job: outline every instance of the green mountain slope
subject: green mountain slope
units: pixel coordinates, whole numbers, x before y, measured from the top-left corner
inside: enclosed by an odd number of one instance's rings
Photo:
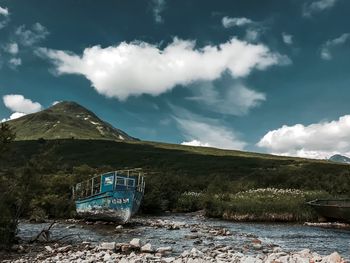
[[[25,116],[8,122],[16,133],[16,140],[33,140],[41,138],[46,139],[61,139],[65,138],[86,139],[99,139],[123,141],[133,141],[137,140],[124,132],[101,120],[92,112],[74,102],[61,102],[43,111],[31,114]]]

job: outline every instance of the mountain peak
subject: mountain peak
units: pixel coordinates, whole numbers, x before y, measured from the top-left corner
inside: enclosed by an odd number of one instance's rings
[[[350,164],[350,158],[346,156],[340,154],[336,154],[334,155],[329,158],[329,160],[334,162],[345,163]]]
[[[20,118],[8,122],[15,130],[17,140],[30,140],[42,138],[47,139],[62,139],[66,138],[85,139],[98,139],[124,141],[132,141],[137,140],[124,132],[114,127],[110,124],[102,120],[91,111],[77,103],[72,101],[62,101],[42,111],[24,116]]]

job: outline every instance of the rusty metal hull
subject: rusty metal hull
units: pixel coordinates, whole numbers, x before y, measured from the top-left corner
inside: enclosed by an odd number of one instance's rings
[[[78,200],[74,203],[76,203],[76,210],[79,216],[86,218],[86,219],[114,221],[122,224],[127,222],[131,216],[135,214],[139,209],[142,197],[142,193],[132,190],[126,190],[124,191],[114,191],[98,194],[85,199]]]

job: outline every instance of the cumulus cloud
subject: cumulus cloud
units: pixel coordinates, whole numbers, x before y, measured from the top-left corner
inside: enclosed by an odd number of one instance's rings
[[[15,55],[19,52],[19,48],[17,43],[9,43],[9,44],[4,47],[6,48],[4,48],[6,52],[10,54]]]
[[[239,82],[232,82],[231,84],[227,85],[224,84],[216,86],[212,83],[204,83],[193,89],[195,95],[187,98],[187,99],[199,102],[202,105],[207,109],[216,112],[223,114],[234,115],[239,116],[247,114],[249,110],[260,105],[266,99],[266,95],[264,93],[258,92],[245,86],[245,85]]]
[[[9,13],[8,8],[4,7],[1,7],[0,5],[0,29],[4,28],[8,23],[9,21]]]
[[[222,18],[222,25],[226,28],[234,27],[238,27],[252,24],[254,23],[251,19],[244,17],[235,17],[233,18],[225,16],[225,17]]]
[[[161,15],[165,7],[166,1],[164,0],[152,0],[153,8],[153,13],[154,19],[156,23],[163,23],[163,19]]]
[[[26,114],[19,112],[15,112],[11,114],[9,118],[3,118],[0,122],[4,122],[15,119],[19,118],[25,115],[26,115]]]
[[[328,158],[333,155],[338,153],[348,155],[350,154],[350,115],[344,115],[337,120],[312,124],[305,126],[301,124],[298,124],[291,126],[284,125],[278,129],[270,131],[259,141],[257,145],[266,149],[271,153],[281,155],[304,157],[321,159]]]
[[[6,107],[9,109],[14,112],[18,112],[26,114],[37,112],[41,110],[42,108],[41,104],[37,102],[33,102],[29,99],[26,99],[23,95],[13,94],[9,94],[11,95],[7,95],[3,96],[3,101]]]
[[[335,5],[338,0],[317,0],[308,3],[304,3],[302,13],[304,17],[311,17],[313,14],[321,12],[325,10],[330,9]]]
[[[293,43],[293,36],[284,32],[283,31],[282,36],[283,42],[288,45],[292,45]]]
[[[29,29],[28,30],[24,24],[16,29],[15,34],[18,38],[21,44],[25,46],[31,46],[38,43],[46,38],[49,34],[49,33],[45,26],[44,26],[39,23],[36,23]]]
[[[329,40],[325,43],[322,45],[320,55],[322,59],[326,60],[330,60],[333,58],[332,54],[332,50],[336,48],[337,46],[341,46],[342,45],[348,41],[350,37],[350,35],[349,33],[345,33],[343,34],[337,38]]]
[[[124,101],[128,96],[146,94],[157,95],[169,91],[177,85],[187,85],[197,81],[211,81],[219,78],[226,70],[233,78],[246,77],[253,69],[263,70],[273,65],[285,65],[291,62],[288,57],[272,51],[266,46],[262,44],[252,44],[234,38],[217,46],[209,45],[197,49],[195,41],[175,39],[163,49],[144,42],[135,42],[129,43],[123,42],[118,45],[104,48],[97,46],[86,48],[81,56],[75,54],[71,52],[41,48],[36,52],[39,56],[50,59],[55,65],[57,74],[80,74],[90,80],[97,92],[108,97],[115,97]]]
[[[197,140],[194,140],[190,141],[186,142],[186,141],[181,143],[181,145],[193,146],[202,147],[212,147],[207,143],[203,143]]]
[[[21,58],[11,58],[9,61],[9,66],[13,69],[15,69],[22,64],[22,62]]]
[[[8,8],[4,7],[4,8],[0,6],[0,15],[3,16],[8,16],[9,14]]]
[[[186,140],[180,144],[187,145],[198,146],[213,147],[217,148],[226,149],[242,150],[246,145],[246,143],[238,138],[239,137],[236,132],[221,125],[215,121],[210,119],[205,119],[199,120],[192,117],[187,119],[183,118],[176,117],[175,119],[179,127],[182,131]]]

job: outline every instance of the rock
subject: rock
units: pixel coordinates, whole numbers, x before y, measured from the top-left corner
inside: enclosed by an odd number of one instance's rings
[[[152,253],[154,251],[151,244],[149,243],[145,244],[145,245],[141,247],[141,252],[148,253]]]
[[[253,249],[257,250],[261,250],[262,249],[262,245],[259,243],[255,243],[252,245]]]
[[[170,263],[175,261],[175,257],[165,257],[167,258],[162,258],[161,261],[163,263]]]
[[[123,226],[121,225],[119,225],[114,228],[117,230],[119,230],[123,229]]]
[[[45,246],[45,249],[49,252],[53,252],[54,250],[49,246]]]
[[[125,244],[121,246],[120,250],[125,253],[131,250],[131,245],[129,244]]]
[[[133,248],[140,249],[141,245],[141,243],[140,239],[136,238],[133,238],[130,242],[131,247]]]
[[[68,245],[66,246],[57,248],[57,252],[62,252],[60,253],[66,252],[72,249],[72,245]]]
[[[331,263],[339,263],[343,262],[343,261],[341,257],[337,252],[333,252],[332,254],[328,256],[328,262]]]
[[[77,225],[74,224],[66,226],[67,229],[75,228],[76,226]]]
[[[169,245],[168,247],[161,247],[157,248],[156,252],[162,255],[164,255],[170,253],[171,253],[172,249]]]
[[[184,238],[189,239],[195,239],[199,238],[199,235],[197,234],[189,234],[184,236],[186,237]]]
[[[115,250],[116,246],[116,243],[114,242],[103,242],[99,245],[98,250]]]

